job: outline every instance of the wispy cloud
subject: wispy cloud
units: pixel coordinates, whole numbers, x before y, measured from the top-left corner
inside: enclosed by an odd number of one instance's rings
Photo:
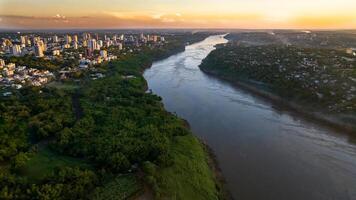
[[[260,18],[260,16],[252,15],[245,15],[241,14],[237,15],[216,16],[210,15],[201,15],[174,13],[170,14],[166,13],[148,13],[144,14],[140,13],[110,12],[103,12],[91,16],[69,17],[59,14],[49,17],[24,16],[8,15],[0,15],[3,21],[0,25],[0,27],[34,28],[192,28],[197,27],[204,28],[221,27],[242,26]]]
[[[58,14],[57,13],[54,17],[53,15],[53,18],[58,19],[66,19],[66,16]]]
[[[47,25],[51,28],[64,26],[81,27],[85,26],[94,28],[106,26],[115,27],[207,27],[250,28],[266,28],[341,27],[351,27],[356,28],[355,20],[356,18],[356,0],[350,0],[247,0],[137,0],[112,0],[108,1],[88,0],[63,0],[59,1],[49,0],[0,0],[0,13],[5,16],[0,23],[0,27],[31,27],[38,28]]]
[[[93,15],[72,17],[61,14],[56,14],[52,16],[45,17],[33,16],[9,15],[0,15],[0,28],[12,27],[21,28],[110,28],[331,28],[356,28],[356,19],[351,15],[337,15],[323,16],[311,15],[301,16],[280,20],[256,13],[218,14],[220,15],[210,14],[180,13],[154,13],[149,12],[145,13],[135,12],[108,12],[99,12]]]

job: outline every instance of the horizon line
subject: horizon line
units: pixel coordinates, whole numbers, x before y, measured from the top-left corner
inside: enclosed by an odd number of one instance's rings
[[[86,30],[91,31],[96,30],[100,31],[107,30],[245,30],[249,31],[251,30],[268,31],[277,30],[275,31],[282,30],[294,30],[298,31],[302,30],[321,31],[356,31],[356,28],[201,28],[195,27],[197,28],[191,27],[173,27],[175,28],[169,27],[127,27],[123,28],[0,28],[0,32],[3,31],[51,31],[72,30],[82,31]]]

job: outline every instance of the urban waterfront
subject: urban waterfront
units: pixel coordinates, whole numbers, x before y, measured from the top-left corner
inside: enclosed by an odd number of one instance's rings
[[[198,67],[202,60],[214,49],[214,45],[228,42],[221,36],[211,36],[202,42],[188,46],[185,52],[172,56],[167,59],[154,63],[152,67],[146,71],[144,75],[148,83],[149,88],[156,94],[162,97],[166,109],[185,119],[190,123],[193,133],[208,143],[215,153],[229,190],[235,199],[356,199],[356,193],[356,142],[349,135],[337,132],[282,108],[274,103],[262,99],[222,81],[204,74]]]

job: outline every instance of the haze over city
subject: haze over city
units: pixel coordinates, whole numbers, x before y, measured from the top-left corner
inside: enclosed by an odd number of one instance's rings
[[[351,29],[356,28],[356,0],[294,0],[290,1],[278,0],[183,0],[179,1],[167,0],[132,0],[128,1],[118,0],[99,1],[95,0],[79,0],[75,1],[65,0],[60,1],[46,0],[29,1],[25,0],[0,0],[0,28],[7,29],[14,29],[91,28],[101,29],[110,28],[215,28],[280,29],[288,29],[292,28],[301,29]]]

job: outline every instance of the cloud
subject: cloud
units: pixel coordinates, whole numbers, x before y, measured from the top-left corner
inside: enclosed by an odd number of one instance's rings
[[[266,16],[258,14],[250,13],[224,14],[214,14],[174,13],[150,13],[128,12],[102,12],[87,16],[82,16],[72,17],[59,14],[47,17],[26,16],[8,15],[0,15],[1,22],[0,28],[7,28],[39,29],[52,28],[56,29],[65,28],[96,28],[100,29],[109,28],[273,28],[329,28],[356,27],[356,22],[355,17],[346,15],[328,16],[301,16],[282,21],[269,20]]]
[[[65,20],[66,18],[67,17],[59,14],[57,14],[54,16],[52,17],[56,19],[61,19]]]
[[[129,12],[104,12],[96,15],[76,17],[70,17],[59,14],[49,17],[20,16],[10,15],[6,15],[0,16],[3,20],[0,26],[2,28],[11,27],[27,29],[40,29],[51,28],[55,29],[66,28],[211,28],[215,27],[219,28],[236,26],[234,27],[240,27],[240,25],[251,24],[255,24],[250,22],[258,17],[254,15],[245,15],[243,14],[230,16],[228,15],[224,16],[184,14],[176,13],[169,14],[163,13],[144,13],[146,14]]]

